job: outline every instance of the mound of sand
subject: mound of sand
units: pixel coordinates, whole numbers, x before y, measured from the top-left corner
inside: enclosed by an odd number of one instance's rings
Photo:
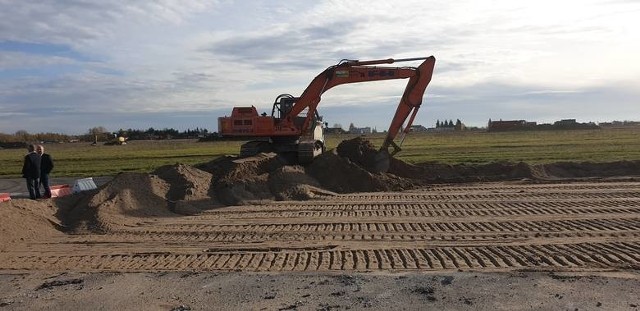
[[[341,157],[345,158],[354,163],[358,166],[370,172],[377,172],[376,168],[376,155],[378,154],[378,150],[374,147],[372,143],[362,137],[357,137],[353,139],[343,141],[336,147],[337,154]]]
[[[169,209],[173,212],[183,215],[194,215],[199,213],[203,210],[209,209],[220,205],[216,200],[214,195],[212,181],[212,174],[194,167],[178,163],[178,164],[160,167],[151,173],[156,175],[167,183],[170,187],[166,198],[169,202]]]
[[[498,162],[485,164],[469,165],[463,164],[453,165],[438,163],[425,163],[414,165],[395,159],[391,159],[391,163],[389,173],[400,177],[420,180],[424,183],[444,183],[467,182],[496,181],[530,178],[536,178],[531,167],[525,163]]]
[[[334,195],[322,188],[322,184],[309,175],[304,167],[287,165],[287,160],[280,157],[274,153],[264,153],[253,157],[245,158],[225,157],[197,166],[201,170],[207,171],[213,175],[213,195],[221,202],[226,205],[236,205],[249,204],[266,200],[305,200],[325,195]]]
[[[267,182],[270,190],[274,195],[277,200],[307,200],[323,196],[328,196],[335,195],[335,193],[323,189],[321,184],[314,178],[307,174],[305,168],[301,166],[296,165],[294,166],[283,166],[270,173]]]
[[[254,157],[246,158],[225,157],[197,166],[200,169],[211,173],[214,177],[214,194],[220,202],[226,205],[235,205],[248,204],[255,201],[270,200],[274,200],[275,196],[271,192],[268,184],[269,172],[273,171],[284,166],[284,162],[274,154],[260,154]]]
[[[112,180],[98,189],[80,194],[82,198],[68,206],[61,206],[65,212],[64,223],[71,231],[79,231],[104,232],[118,230],[118,228],[135,226],[142,220],[147,221],[157,217],[176,216],[168,208],[167,196],[171,185],[154,175],[139,173],[120,173]]]
[[[391,191],[401,191],[436,183],[517,180],[538,180],[575,179],[589,177],[640,176],[640,161],[623,161],[607,163],[567,162],[531,166],[525,163],[501,162],[477,165],[451,165],[439,163],[423,163],[414,165],[392,158],[388,173],[372,173],[370,167],[377,151],[370,142],[359,137],[341,142],[336,149],[323,154],[307,166],[288,165],[286,160],[273,153],[247,158],[223,157],[195,166],[177,164],[160,167],[150,174],[136,173],[121,173],[98,189],[60,198],[40,201],[16,200],[0,203],[0,242],[4,245],[18,241],[36,239],[43,236],[59,234],[63,231],[80,232],[84,231],[97,232],[115,231],[164,217],[177,217],[197,214],[205,210],[227,205],[238,205],[267,200],[305,200],[334,195],[340,193]]]
[[[632,176],[640,176],[640,161],[615,161],[613,162],[602,163],[584,162],[560,162],[548,164],[532,166],[532,170],[537,173],[536,177],[544,179],[545,178],[576,178],[599,177]]]
[[[414,188],[422,183],[421,182],[387,173],[373,173],[358,164],[353,162],[348,158],[340,156],[337,149],[323,154],[314,160],[308,168],[308,174],[314,177],[324,188],[337,193],[370,192],[383,191],[400,191]]]
[[[51,200],[37,201],[22,199],[18,199],[0,203],[0,251],[5,250],[9,244],[18,242],[33,241],[59,235],[63,235],[61,221],[56,217],[57,209],[51,204]]]
[[[170,185],[170,188],[167,194],[167,199],[174,201],[183,200],[199,200],[211,198],[212,194],[211,184],[212,180],[212,174],[198,169],[194,167],[178,163],[174,165],[166,166],[161,167],[152,172],[152,175],[156,175]]]

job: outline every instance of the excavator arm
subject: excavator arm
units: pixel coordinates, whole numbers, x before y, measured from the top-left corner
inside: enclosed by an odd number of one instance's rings
[[[314,116],[322,94],[335,86],[343,84],[409,78],[410,79],[391,123],[387,137],[383,146],[386,150],[390,145],[400,149],[393,141],[409,114],[413,112],[411,123],[422,101],[422,96],[431,78],[435,62],[435,56],[417,58],[369,60],[371,61],[344,60],[337,65],[329,67],[313,79],[302,95],[298,98],[290,111],[282,118],[277,126],[281,132],[298,132],[303,134],[309,131]],[[420,67],[381,67],[372,65],[397,63],[416,60],[424,60]],[[306,109],[308,109],[306,119],[299,129],[294,123],[294,119]]]
[[[381,152],[387,152],[392,156],[401,150],[399,146],[394,141],[398,133],[402,132],[402,138],[401,142],[409,131],[422,102],[423,95],[427,87],[431,80],[435,63],[435,57],[431,56],[426,59],[420,66],[416,68],[416,74],[410,78],[396,111],[391,123],[385,139],[380,149]],[[389,153],[389,147],[394,147],[393,151]],[[408,117],[408,122],[403,126]]]

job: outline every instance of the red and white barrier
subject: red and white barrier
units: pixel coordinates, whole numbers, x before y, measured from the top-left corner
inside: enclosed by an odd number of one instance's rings
[[[0,193],[0,202],[10,201],[11,199],[10,194],[8,193]]]
[[[72,188],[67,184],[63,184],[65,185],[54,185],[50,187],[51,191],[51,196],[52,198],[64,196],[72,194]]]

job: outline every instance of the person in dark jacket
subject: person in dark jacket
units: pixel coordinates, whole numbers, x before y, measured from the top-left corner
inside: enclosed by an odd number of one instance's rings
[[[51,198],[51,191],[49,183],[49,175],[52,170],[54,166],[52,158],[48,153],[44,153],[44,146],[38,145],[35,151],[41,156],[41,162],[40,166],[41,170],[40,177],[40,183],[44,189],[44,193],[43,198]]]
[[[35,152],[36,146],[34,145],[28,145],[28,154],[24,158],[24,162],[22,172],[23,177],[26,178],[27,186],[29,193],[30,198],[33,200],[40,198],[39,184],[39,180],[41,172],[41,168],[40,165],[41,159],[39,154]]]

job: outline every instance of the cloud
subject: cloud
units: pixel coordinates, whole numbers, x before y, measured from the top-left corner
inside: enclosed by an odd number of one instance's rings
[[[344,56],[339,49],[347,45],[351,32],[358,28],[358,20],[351,20],[330,23],[311,27],[303,27],[299,29],[292,28],[282,29],[270,32],[259,31],[248,33],[244,35],[234,35],[218,39],[210,43],[205,50],[217,57],[221,57],[230,62],[243,62],[260,69],[267,69],[280,68],[279,70],[311,69],[317,67],[320,60],[333,59],[338,60]],[[337,51],[326,50],[330,46],[337,47]]]
[[[577,118],[633,116],[631,101],[639,87],[640,63],[635,61],[640,48],[637,15],[640,4],[634,1],[558,1],[542,0],[535,3],[499,0],[488,3],[475,1],[411,0],[396,2],[369,0],[340,1],[334,0],[275,3],[271,1],[83,1],[8,2],[0,1],[0,115],[13,117],[17,123],[1,122],[0,131],[11,132],[22,123],[37,121],[32,128],[39,129],[80,126],[79,118],[99,114],[104,127],[137,117],[146,124],[173,124],[172,115],[189,125],[188,117],[215,112],[223,113],[235,105],[252,105],[268,111],[275,96],[282,93],[300,94],[317,74],[342,59],[368,59],[413,57],[435,55],[437,60],[434,76],[425,98],[426,119],[437,113],[441,119],[460,115],[471,122],[484,124],[491,116],[516,117],[520,115],[549,118],[574,112]],[[320,108],[340,112],[339,118],[347,118],[348,113],[367,112],[361,122],[387,126],[387,106],[393,110],[406,80],[340,86],[325,94]],[[370,107],[381,110],[376,118]],[[159,118],[156,123],[145,115]]]
[[[185,17],[194,12],[202,11],[215,4],[215,1],[186,0],[182,1],[124,1],[120,0],[112,1],[100,1],[63,0],[57,1],[22,2],[18,5],[10,1],[0,1],[0,36],[3,40],[37,42],[53,42],[72,45],[78,45],[88,40],[99,40],[105,37],[117,36],[118,27],[124,24],[143,25],[143,19],[147,23],[164,23],[179,24],[184,22]]]
[[[45,66],[60,65],[68,65],[77,63],[76,60],[66,57],[42,55],[32,55],[24,53],[14,52],[5,52],[0,53],[0,73],[6,70],[20,68],[22,69],[37,68]]]

